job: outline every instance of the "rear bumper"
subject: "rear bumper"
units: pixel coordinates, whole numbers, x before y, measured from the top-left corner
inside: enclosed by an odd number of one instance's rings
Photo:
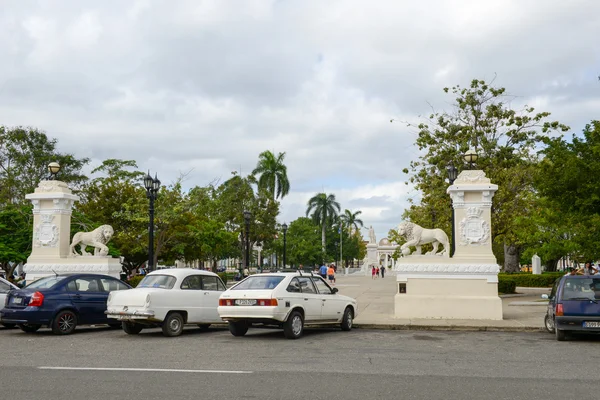
[[[600,332],[600,315],[598,316],[559,316],[555,317],[555,323],[556,329],[570,331],[593,332]],[[586,322],[590,322],[597,323],[599,327],[585,327],[584,324]]]
[[[154,311],[148,310],[142,310],[122,311],[107,309],[109,310],[104,311],[108,318],[113,318],[119,320],[147,320],[154,319],[155,315]]]
[[[4,323],[19,324],[24,324],[47,325],[51,322],[53,315],[51,311],[40,310],[36,307],[27,307],[23,309],[11,309],[5,308],[0,311],[0,322]]]
[[[287,316],[287,311],[280,311],[278,307],[262,306],[219,306],[218,311],[220,318],[225,321],[265,321],[282,322],[286,320]]]

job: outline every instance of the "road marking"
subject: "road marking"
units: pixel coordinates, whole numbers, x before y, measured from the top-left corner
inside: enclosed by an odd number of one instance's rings
[[[171,372],[194,373],[208,373],[231,374],[250,374],[254,372],[250,371],[222,370],[201,370],[179,369],[170,369],[148,368],[114,368],[92,367],[60,367],[42,366],[36,368],[43,370],[70,370],[93,371],[119,371],[142,372]]]

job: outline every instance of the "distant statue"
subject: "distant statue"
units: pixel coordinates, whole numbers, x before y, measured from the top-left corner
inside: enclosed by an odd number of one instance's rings
[[[81,256],[75,249],[76,245],[80,245],[81,255],[88,256],[93,255],[85,251],[86,246],[94,247],[94,256],[104,256],[108,255],[108,248],[106,245],[110,240],[115,232],[110,225],[103,225],[90,232],[77,232],[74,236],[70,248],[71,256]]]
[[[406,221],[401,223],[400,223],[397,230],[399,235],[405,237],[407,241],[401,247],[401,251],[404,256],[407,256],[411,254],[410,246],[416,247],[416,252],[413,254],[420,255],[422,254],[421,246],[432,242],[433,250],[425,254],[428,255],[444,255],[449,258],[449,242],[448,237],[444,231],[440,229],[427,229],[411,222]],[[438,252],[438,248],[440,244],[443,246],[442,252]]]
[[[369,229],[369,243],[376,243],[376,239],[375,232],[372,226],[372,224]]]

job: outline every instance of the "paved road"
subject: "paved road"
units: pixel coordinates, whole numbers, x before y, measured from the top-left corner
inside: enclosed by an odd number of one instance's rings
[[[206,332],[190,328],[179,338],[163,338],[159,330],[145,331],[138,336],[128,336],[121,331],[104,328],[79,329],[70,337],[54,337],[47,329],[31,335],[17,330],[0,329],[0,398],[13,400],[28,399],[211,399],[476,399],[565,399],[597,397],[600,380],[597,371],[600,337],[579,337],[569,342],[559,343],[551,335],[543,333],[376,331],[356,330],[347,333],[336,330],[314,330],[298,341],[286,340],[280,331],[251,330],[245,338],[235,338],[225,329],[212,329]]]

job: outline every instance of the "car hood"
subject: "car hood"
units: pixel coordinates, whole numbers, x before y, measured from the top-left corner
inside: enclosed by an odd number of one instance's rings
[[[141,307],[145,305],[148,297],[151,293],[155,293],[159,291],[163,292],[169,289],[143,288],[128,289],[130,290],[113,291],[111,292],[107,303],[107,307],[129,306],[134,307]]]

